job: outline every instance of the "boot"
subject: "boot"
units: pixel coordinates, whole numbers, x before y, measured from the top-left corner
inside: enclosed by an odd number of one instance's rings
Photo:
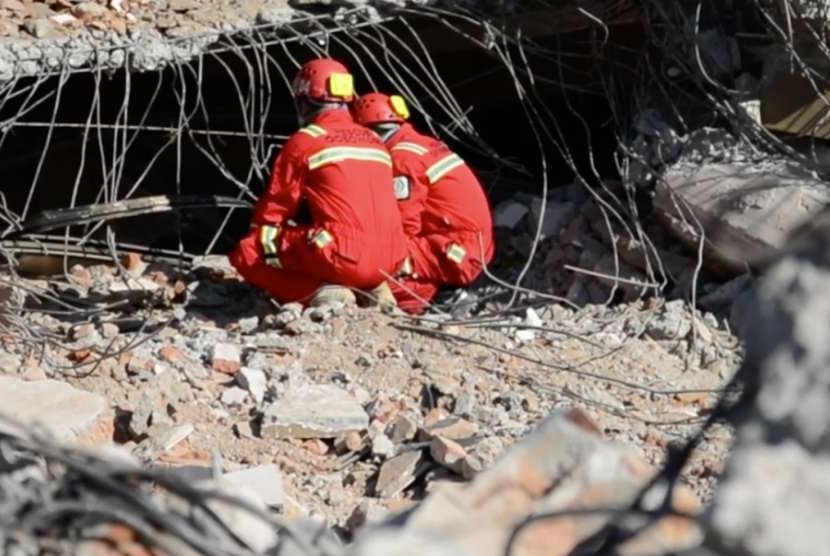
[[[314,295],[309,304],[310,307],[319,307],[327,304],[336,303],[341,303],[344,305],[352,305],[356,303],[356,297],[353,291],[346,287],[334,284],[325,284]]]
[[[384,281],[364,296],[364,307],[372,307],[376,306],[384,310],[390,310],[397,307],[397,302],[388,283]]]

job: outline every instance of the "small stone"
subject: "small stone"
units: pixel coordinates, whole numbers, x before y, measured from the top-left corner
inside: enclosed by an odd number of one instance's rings
[[[534,392],[530,390],[526,390],[524,393],[524,398],[522,402],[522,408],[526,411],[531,412],[535,412],[539,411],[540,407],[540,401],[538,395]]]
[[[458,416],[469,417],[472,413],[475,407],[476,401],[475,395],[473,391],[464,390],[457,395],[453,407],[453,413]]]
[[[0,350],[0,373],[7,374],[17,374],[21,367],[21,361],[19,357],[13,354]]]
[[[371,367],[374,363],[374,359],[370,354],[366,353],[361,353],[355,362],[355,364],[361,367],[366,368]]]
[[[102,18],[108,16],[109,10],[104,6],[95,2],[83,2],[73,7],[73,15],[83,18]],[[140,262],[141,260],[139,255],[135,253],[129,253],[122,262],[128,270],[127,263],[127,259],[131,257],[138,260]]]
[[[263,438],[335,438],[349,432],[366,430],[368,426],[368,416],[361,405],[347,392],[333,385],[312,385],[293,388],[286,392],[282,398],[271,404],[264,410],[262,429]]]
[[[103,338],[108,339],[112,339],[118,336],[120,330],[117,324],[106,322],[101,325],[101,334]]]
[[[201,3],[197,0],[170,0],[168,4],[170,10],[177,12],[186,12],[191,10],[195,10],[199,8]]]
[[[371,447],[373,455],[384,458],[389,458],[395,454],[395,445],[386,434],[378,434],[372,439],[372,443]]]
[[[0,7],[1,7],[7,10],[21,12],[25,11],[26,7],[23,3],[18,0],[2,0],[0,3]]]
[[[267,387],[267,379],[266,375],[262,370],[246,367],[242,367],[236,377],[236,381],[239,385],[250,393],[256,403],[260,404],[263,400]]]
[[[527,308],[525,314],[525,323],[529,326],[538,327],[542,327],[544,324],[542,320],[533,308]]]
[[[234,375],[241,369],[241,354],[239,345],[229,343],[217,342],[213,347],[211,357],[211,365],[214,370],[225,374]]]
[[[414,419],[406,415],[398,415],[395,419],[392,425],[392,442],[399,444],[414,439],[418,429],[418,426]]]
[[[520,342],[526,343],[530,342],[534,340],[536,336],[535,330],[525,329],[519,329],[515,331],[514,336],[515,339]]]
[[[435,407],[430,410],[429,411],[424,418],[424,427],[429,428],[448,417],[447,413],[444,409],[439,407]]]
[[[228,388],[222,393],[221,398],[222,403],[226,405],[242,405],[247,400],[248,392],[240,387],[233,386]]]
[[[95,325],[91,323],[84,323],[76,326],[72,328],[71,333],[71,337],[73,341],[77,341],[83,339],[91,337],[96,331]]]
[[[374,499],[368,498],[364,498],[358,506],[353,511],[346,522],[346,526],[353,531],[365,525],[370,525],[382,522],[390,513],[388,509],[384,507],[381,503]]]
[[[328,446],[323,440],[315,438],[316,439],[309,439],[304,441],[302,445],[304,449],[311,453],[315,455],[321,456],[326,454],[329,450]]]
[[[335,442],[335,450],[339,453],[344,454],[342,453],[357,452],[363,448],[364,442],[362,436],[357,431],[353,431],[339,438]]]
[[[139,254],[131,252],[126,254],[122,259],[122,264],[127,271],[134,275],[141,275],[146,270],[147,264],[143,262]],[[98,6],[100,5],[94,4]]]
[[[496,460],[505,450],[505,443],[500,437],[492,436],[483,439],[476,443],[472,450],[473,455],[486,466],[488,467],[493,464]]]
[[[241,333],[246,334],[251,334],[256,331],[259,325],[259,319],[256,315],[251,317],[243,318],[238,321],[238,325]]]
[[[29,382],[44,380],[48,378],[44,370],[39,366],[35,364],[25,366],[21,378],[26,381]]]
[[[472,480],[476,475],[482,471],[484,467],[481,461],[474,457],[468,455],[468,456],[461,461],[461,475],[466,480]]]
[[[457,473],[462,474],[463,462],[466,457],[467,459],[467,454],[463,447],[455,441],[449,439],[438,437],[434,437],[430,443],[430,455],[437,463]]]
[[[184,355],[181,350],[177,347],[173,345],[168,344],[160,348],[158,352],[159,357],[164,361],[168,363],[174,363],[186,359]]]
[[[430,370],[425,373],[432,387],[434,388],[440,393],[448,395],[455,395],[460,389],[460,381],[458,376],[450,372],[434,369],[436,370]]]
[[[234,429],[236,433],[239,438],[250,439],[254,439],[255,437],[250,421],[240,421],[234,425]]]
[[[452,440],[462,440],[470,438],[476,435],[478,431],[478,426],[472,422],[456,417],[450,417],[436,423],[432,426],[426,429],[426,439],[429,440],[435,437],[441,437]]]
[[[126,369],[129,374],[138,375],[152,370],[155,365],[154,361],[145,357],[138,355],[132,355],[126,365]]]
[[[38,19],[31,19],[24,21],[23,26],[26,31],[36,38],[46,38],[54,36],[58,33],[54,23],[49,18],[40,18]]]
[[[417,468],[422,459],[422,452],[419,450],[412,450],[390,459],[384,462],[380,469],[374,491],[376,495],[382,498],[393,498],[414,482]]]

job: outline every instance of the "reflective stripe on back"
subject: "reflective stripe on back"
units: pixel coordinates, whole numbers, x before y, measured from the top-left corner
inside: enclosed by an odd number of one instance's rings
[[[328,164],[340,162],[346,160],[357,160],[383,163],[391,167],[392,163],[391,156],[384,150],[375,148],[353,147],[330,147],[322,150],[310,156],[308,162],[310,171],[316,169]]]
[[[426,155],[429,151],[428,149],[418,144],[409,142],[402,142],[393,146],[390,150],[393,151],[404,151],[411,152],[418,155]]]
[[[453,153],[445,157],[434,164],[427,169],[426,173],[429,183],[433,184],[437,182],[449,172],[465,163],[458,155]]]
[[[315,124],[312,124],[300,129],[299,132],[303,133],[312,137],[317,138],[322,136],[326,134],[325,129]]]

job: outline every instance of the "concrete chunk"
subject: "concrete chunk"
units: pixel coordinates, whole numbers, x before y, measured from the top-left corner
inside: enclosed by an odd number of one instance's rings
[[[745,272],[747,264],[754,266],[765,266],[767,262],[779,256],[788,243],[788,236],[802,224],[814,217],[830,203],[830,191],[825,184],[792,164],[772,161],[765,165],[743,164],[709,164],[701,166],[692,172],[675,171],[658,182],[654,204],[656,214],[669,231],[689,247],[696,249],[699,242],[698,228],[694,221],[695,217],[704,228],[706,240],[705,261],[708,269],[736,275]],[[678,207],[685,207],[680,215]]]
[[[255,491],[266,505],[272,508],[282,508],[284,504],[284,493],[281,472],[277,465],[263,465],[225,474],[223,477],[224,480],[234,484],[238,484],[251,489]]]
[[[70,440],[87,431],[108,405],[106,400],[101,396],[75,388],[65,383],[54,380],[42,380],[34,382],[28,382],[12,377],[0,376],[0,410],[25,424],[38,423],[44,426],[60,439]]]
[[[279,400],[268,406],[264,412],[262,431],[263,438],[331,438],[338,437],[352,431],[365,430],[368,426],[368,416],[361,405],[347,392],[333,385],[313,385],[295,388],[289,391]]]
[[[399,494],[415,480],[415,473],[419,464],[422,459],[422,453],[419,449],[407,452],[388,460],[381,466],[375,488],[376,495],[382,498],[393,498]]]

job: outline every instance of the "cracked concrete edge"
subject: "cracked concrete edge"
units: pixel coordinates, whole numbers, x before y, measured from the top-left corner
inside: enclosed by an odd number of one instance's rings
[[[36,39],[11,38],[0,40],[0,83],[27,77],[120,69],[125,67],[132,72],[156,71],[172,65],[185,63],[203,54],[211,52],[212,47],[224,39],[229,40],[252,33],[260,34],[259,41],[274,41],[291,26],[327,19],[343,26],[371,25],[381,21],[392,13],[394,8],[423,4],[384,0],[364,2],[350,2],[330,5],[331,11],[316,15],[303,10],[289,7],[260,10],[254,19],[227,21],[218,29],[196,32],[177,37],[166,37],[157,29],[129,29],[124,35],[115,31],[86,30],[62,37]],[[309,33],[326,33],[326,27],[317,25]],[[296,35],[284,36],[285,40],[297,40]],[[315,5],[319,2],[304,2],[303,7]]]

